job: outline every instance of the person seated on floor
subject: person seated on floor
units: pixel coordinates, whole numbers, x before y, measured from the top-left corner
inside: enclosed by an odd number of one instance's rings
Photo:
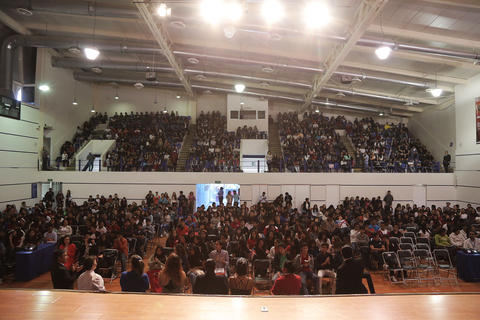
[[[78,290],[99,291],[105,291],[104,281],[102,277],[98,274],[94,272],[97,266],[97,258],[94,256],[90,256],[85,259],[83,265],[85,271],[78,277],[77,284]]]
[[[121,273],[120,283],[122,291],[133,292],[146,292],[150,286],[148,276],[144,272],[144,263],[141,257],[137,255],[133,255],[131,258],[131,271],[125,271]]]
[[[217,276],[215,273],[215,266],[216,262],[212,259],[207,259],[205,266],[205,274],[196,277],[195,283],[193,287],[193,294],[228,294],[228,289],[227,280],[225,276]]]
[[[230,277],[228,282],[231,295],[248,295],[252,294],[252,291],[255,285],[254,280],[247,274],[248,268],[248,261],[244,258],[239,258],[236,263],[236,273],[234,276]]]
[[[275,280],[274,284],[270,292],[274,295],[300,295],[302,290],[302,281],[299,275],[295,275],[295,265],[292,261],[288,260],[284,263],[283,274]]]
[[[362,261],[353,258],[353,251],[351,247],[347,245],[343,247],[341,251],[344,261],[337,271],[336,294],[364,294],[368,292],[362,282],[363,269],[363,265]]]

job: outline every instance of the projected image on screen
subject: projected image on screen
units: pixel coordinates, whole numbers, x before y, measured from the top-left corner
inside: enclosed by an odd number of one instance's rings
[[[219,205],[218,195],[221,187],[223,187],[223,204],[226,205],[227,201],[226,197],[229,191],[232,191],[232,195],[234,190],[240,193],[240,185],[236,184],[196,184],[196,195],[197,207],[204,205],[206,209],[214,202]]]

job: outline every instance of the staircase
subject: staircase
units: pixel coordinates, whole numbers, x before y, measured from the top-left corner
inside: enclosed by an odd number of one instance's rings
[[[181,150],[178,157],[176,169],[176,172],[183,172],[185,171],[186,163],[188,160],[193,142],[194,140],[196,129],[196,125],[194,124],[190,124],[188,133],[185,137],[182,146]]]
[[[351,156],[352,160],[354,158],[356,153],[355,150],[355,149],[351,140],[347,135],[343,135],[339,137],[340,142],[346,147],[347,151],[347,153]],[[361,167],[358,166],[362,164],[356,164],[356,167],[354,168],[354,172],[362,172],[362,171]]]
[[[278,122],[270,122],[269,124],[268,139],[268,148],[272,155],[272,156],[276,156],[283,161],[284,158],[280,142],[280,140],[278,128]]]

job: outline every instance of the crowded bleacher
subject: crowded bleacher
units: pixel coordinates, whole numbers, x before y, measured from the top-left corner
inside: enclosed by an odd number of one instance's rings
[[[389,192],[382,198],[353,197],[344,199],[338,206],[312,205],[307,197],[299,209],[292,207],[292,197],[286,192],[270,203],[262,196],[248,208],[247,203],[213,203],[208,207],[200,206],[195,211],[195,197],[192,192],[187,196],[181,191],[177,194],[149,192],[141,203],[129,202],[116,194],[105,196],[96,195],[77,205],[68,191],[67,196],[49,190],[41,202],[32,207],[7,205],[0,217],[1,276],[6,277],[15,267],[15,253],[45,243],[53,244],[64,253],[56,251],[55,257],[59,263],[76,276],[98,264],[97,271],[104,279],[118,276],[117,270],[126,271],[129,257],[133,272],[139,273],[140,288],[154,292],[177,292],[251,294],[254,288],[271,288],[272,294],[313,294],[333,292],[332,282],[321,280],[328,278],[337,279],[339,269],[350,253],[369,271],[384,270],[392,282],[415,280],[417,276],[406,272],[404,254],[426,249],[429,257],[436,252],[446,254],[455,265],[455,251],[462,249],[480,250],[480,207],[475,208],[470,205],[464,208],[448,203],[443,207],[394,204],[394,196]],[[123,273],[120,282],[124,291],[138,287],[134,276],[127,276]],[[299,290],[281,287],[285,277],[299,280]],[[397,270],[391,264],[398,260],[389,260],[389,255],[399,255]],[[148,272],[143,276],[143,258],[148,259]],[[74,288],[72,281],[67,288]]]

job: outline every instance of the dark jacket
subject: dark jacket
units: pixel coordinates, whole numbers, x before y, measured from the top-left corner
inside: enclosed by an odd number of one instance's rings
[[[221,294],[228,295],[228,288],[227,281],[226,277],[222,276],[214,276],[203,275],[196,278],[195,283],[193,289],[193,294]]]
[[[64,265],[59,263],[55,263],[51,270],[51,276],[53,284],[53,288],[56,289],[73,289],[74,285],[74,283],[77,277],[77,273],[67,270]]]
[[[356,259],[348,259],[343,262],[343,264],[338,268],[337,272],[336,289],[336,294],[363,294],[368,292],[362,282],[363,269],[363,265],[361,261]]]

